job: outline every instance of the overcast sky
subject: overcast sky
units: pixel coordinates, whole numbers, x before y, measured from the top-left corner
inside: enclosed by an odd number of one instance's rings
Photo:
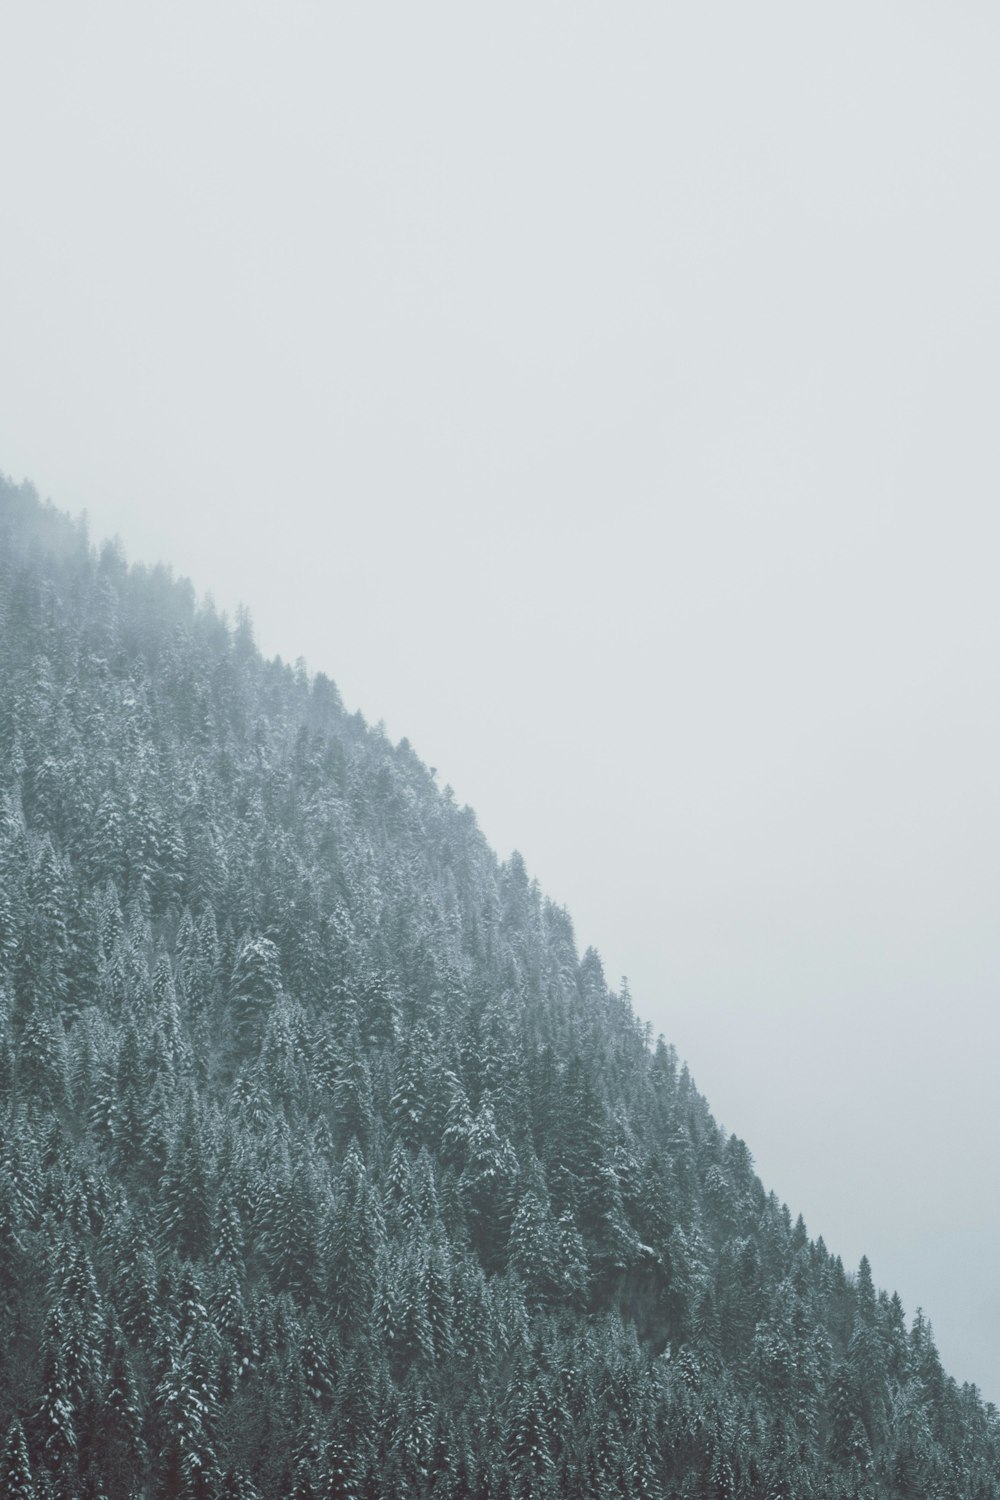
[[[167,560],[230,611],[245,599],[263,647],[333,676],[348,705],[411,741],[506,856],[515,846],[616,982],[627,973],[637,1011],[676,1044],[722,1123],[747,1139],[764,1179],[852,1268],[867,1250],[878,1282],[927,1310],[949,1370],[1000,1402],[1000,1094],[998,547],[1000,12],[987,3],[589,4],[67,3],[7,0],[0,16],[0,468],[122,540],[133,560]]]

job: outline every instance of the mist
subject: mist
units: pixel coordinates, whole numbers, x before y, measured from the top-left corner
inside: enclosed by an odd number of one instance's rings
[[[229,612],[247,603],[262,647],[334,677],[347,704],[412,743],[506,855],[516,847],[614,979],[626,973],[637,1012],[676,1045],[721,1121],[747,1141],[763,1178],[851,1268],[867,1251],[877,1281],[929,1315],[948,1371],[1000,1399],[998,1014],[997,478],[1000,22],[988,7],[554,7],[179,5],[169,7],[8,5],[0,141],[5,189],[0,254],[0,468],[89,519],[94,539],[119,534],[132,561],[166,561]]]

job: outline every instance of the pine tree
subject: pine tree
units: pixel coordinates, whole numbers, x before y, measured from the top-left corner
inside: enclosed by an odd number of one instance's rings
[[[378,1259],[385,1242],[384,1222],[377,1195],[369,1182],[366,1169],[358,1148],[352,1144],[342,1167],[338,1197],[332,1221],[328,1259],[329,1284],[339,1318],[346,1329],[355,1329],[366,1324],[372,1305]]]
[[[244,1469],[232,1468],[226,1474],[220,1494],[220,1500],[262,1500],[261,1493]]]
[[[264,1230],[265,1256],[272,1273],[273,1283],[278,1289],[291,1291],[302,1300],[308,1300],[316,1289],[319,1270],[317,1203],[319,1196],[316,1176],[307,1157],[303,1152],[292,1167],[286,1159],[275,1167]]]
[[[510,1144],[497,1133],[491,1101],[487,1096],[473,1124],[468,1141],[466,1164],[461,1176],[460,1184],[473,1240],[485,1267],[493,1270],[500,1264],[507,1241],[517,1175],[516,1158]]]
[[[356,1030],[352,1030],[337,1054],[333,1069],[332,1090],[335,1113],[344,1140],[356,1139],[362,1146],[368,1140],[373,1126],[373,1095],[370,1069],[363,1052],[361,1042]]]
[[[10,1424],[3,1447],[0,1451],[0,1492],[9,1500],[35,1500],[36,1493],[24,1431],[21,1422],[15,1419]]]
[[[406,1033],[396,1069],[396,1083],[391,1102],[392,1115],[397,1138],[402,1145],[416,1152],[430,1130],[435,1068],[432,1039],[425,1025],[418,1023],[412,1030]]]
[[[327,1445],[324,1465],[325,1473],[320,1488],[320,1500],[361,1500],[360,1492],[356,1482],[354,1466],[346,1449],[336,1440]]]
[[[41,841],[32,861],[27,888],[27,925],[24,937],[22,980],[26,996],[30,992],[29,1007],[40,1016],[51,1018],[61,1013],[67,996],[69,944],[66,921],[68,907],[69,883],[62,863],[56,856],[49,838],[45,837]]]
[[[37,1419],[41,1443],[47,1468],[58,1478],[71,1477],[77,1446],[77,1438],[74,1422],[74,1411],[62,1353],[56,1342],[50,1342],[43,1353],[41,1387],[41,1399]]]
[[[544,1492],[554,1470],[550,1436],[546,1420],[546,1403],[540,1390],[521,1378],[515,1383],[509,1399],[510,1412],[506,1446],[506,1459],[513,1477],[514,1495],[527,1498]]]
[[[68,1060],[64,1030],[61,1020],[46,1018],[37,1010],[30,1017],[21,1036],[18,1048],[16,1071],[17,1089],[22,1096],[37,1101],[55,1111],[62,1110],[68,1101],[69,1093]]]
[[[179,1496],[184,1500],[213,1500],[218,1476],[216,1460],[205,1426],[209,1411],[201,1390],[201,1382],[193,1363],[193,1353],[174,1352],[155,1392],[155,1401],[162,1435],[159,1459],[159,1493],[163,1500]]]
[[[195,1097],[190,1092],[167,1159],[160,1191],[162,1235],[183,1255],[196,1259],[207,1251],[211,1233],[211,1204],[209,1171]]]
[[[230,980],[229,995],[235,1033],[240,1053],[244,1056],[254,1051],[263,1034],[269,1012],[283,991],[279,953],[275,944],[266,937],[257,934],[247,936],[240,945]]]

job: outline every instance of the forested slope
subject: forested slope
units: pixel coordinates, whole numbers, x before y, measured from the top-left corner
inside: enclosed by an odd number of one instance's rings
[[[517,857],[500,865],[475,826],[411,751],[345,711],[331,681],[259,656],[246,619],[231,627],[163,569],[129,568],[114,545],[95,552],[82,530],[22,488],[0,482],[0,1434],[0,1493],[7,1496],[476,1497],[948,1497],[1000,1496],[998,1415],[942,1371],[927,1324],[874,1288],[866,1261],[854,1275],[760,1186],[744,1143],[722,1133],[670,1047],[651,1043],[625,995],[609,990],[595,953],[578,956],[568,915],[543,897]]]

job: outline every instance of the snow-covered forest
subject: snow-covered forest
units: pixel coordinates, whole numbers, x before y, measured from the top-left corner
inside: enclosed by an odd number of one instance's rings
[[[259,655],[248,617],[228,622],[165,569],[132,566],[23,486],[0,484],[0,1494],[21,1500],[157,1498],[519,1500],[523,1497],[984,1500],[1000,1495],[1000,1426],[995,1409],[942,1371],[928,1322],[874,1286],[867,1262],[849,1269],[758,1181],[745,1143],[721,1132],[670,1045],[651,1038],[592,950],[579,957],[569,916],[543,896],[516,855],[504,865],[414,752],[346,711],[331,680]]]

